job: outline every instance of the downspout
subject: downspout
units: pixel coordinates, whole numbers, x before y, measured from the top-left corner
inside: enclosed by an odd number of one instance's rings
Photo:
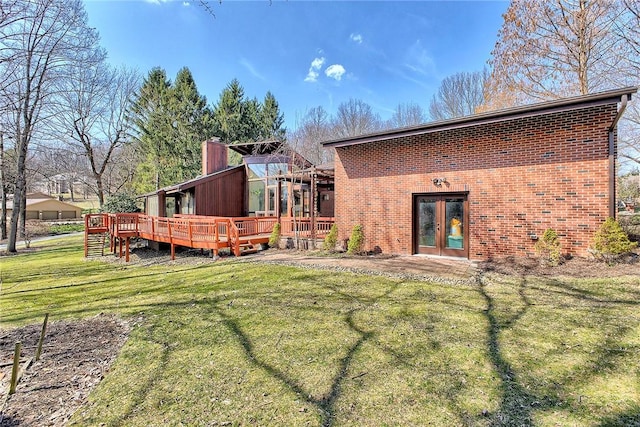
[[[617,210],[616,207],[616,181],[615,158],[615,136],[614,132],[618,122],[626,109],[629,97],[629,95],[625,94],[621,98],[621,105],[609,129],[608,135],[609,149],[608,153],[609,167],[609,216],[615,218]]]

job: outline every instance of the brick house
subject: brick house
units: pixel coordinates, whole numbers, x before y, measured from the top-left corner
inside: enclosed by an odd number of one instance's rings
[[[335,215],[341,239],[347,239],[353,225],[363,225],[366,250],[397,254],[426,254],[463,257],[475,260],[535,254],[534,244],[547,228],[552,228],[560,234],[563,253],[586,257],[593,234],[607,217],[615,215],[615,183],[616,125],[636,87],[558,100],[477,115],[325,142],[323,146],[335,148]]]

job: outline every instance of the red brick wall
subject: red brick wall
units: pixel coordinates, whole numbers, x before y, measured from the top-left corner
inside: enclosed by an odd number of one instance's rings
[[[541,236],[548,227],[559,232],[563,252],[585,257],[593,234],[609,214],[608,129],[616,113],[617,105],[613,104],[501,122],[346,147],[336,148],[335,173],[336,219],[341,239],[347,239],[353,225],[363,225],[367,250],[372,250],[377,246],[385,253],[411,254],[413,250],[412,237],[412,206],[413,194],[468,191],[469,211],[469,258],[478,260],[512,255],[525,256],[535,254],[531,235]],[[433,178],[446,178],[449,183],[437,188],[433,183]]]

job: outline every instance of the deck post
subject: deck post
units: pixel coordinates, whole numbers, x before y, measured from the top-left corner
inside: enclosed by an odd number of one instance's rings
[[[175,260],[175,246],[173,240],[171,224],[171,221],[168,217],[167,222],[167,227],[171,251],[171,260]]]
[[[88,242],[89,226],[89,222],[90,214],[86,214],[84,220],[85,231],[84,240],[84,257],[87,258],[88,256]]]
[[[128,262],[129,262],[130,258],[130,238],[128,235],[126,238],[126,250],[125,261]]]
[[[310,225],[311,229],[310,231],[311,245],[311,249],[315,249],[316,229],[317,202],[317,194],[316,196],[317,185],[316,181],[317,177],[315,166],[312,167],[311,182],[312,205],[311,214]]]

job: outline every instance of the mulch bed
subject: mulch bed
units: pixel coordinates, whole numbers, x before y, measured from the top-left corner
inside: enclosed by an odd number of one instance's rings
[[[34,355],[43,325],[32,325],[10,330],[0,330],[0,388],[0,426],[64,426],[75,411],[86,402],[87,396],[106,374],[128,336],[129,324],[112,316],[100,315],[95,317],[79,321],[62,321],[49,323],[40,360],[32,363],[19,382],[15,393],[7,398],[12,366],[4,366],[12,361],[16,341],[22,342],[22,359],[28,359]]]

